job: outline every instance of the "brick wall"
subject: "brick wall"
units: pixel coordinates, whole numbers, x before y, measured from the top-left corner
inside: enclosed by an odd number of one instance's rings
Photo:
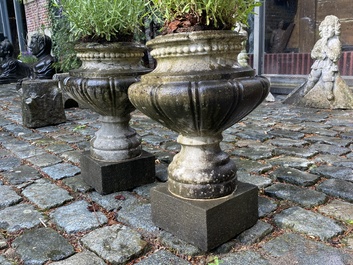
[[[48,4],[48,0],[28,0],[23,2],[24,3],[26,18],[28,35],[30,35],[43,29],[43,28],[46,29],[50,27],[50,22],[49,22],[47,6]]]

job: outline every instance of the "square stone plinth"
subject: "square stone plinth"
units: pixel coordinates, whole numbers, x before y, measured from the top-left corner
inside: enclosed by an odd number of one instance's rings
[[[157,186],[151,190],[152,221],[159,227],[173,234],[181,239],[194,245],[204,251],[209,251],[233,238],[237,235],[256,224],[258,217],[258,190],[256,186],[246,183],[238,182],[238,186],[236,192],[229,196],[217,199],[205,200],[193,200],[177,197],[170,193],[165,183]]]
[[[83,178],[86,183],[94,188],[99,194],[107,194],[119,191],[127,190],[146,184],[151,183],[155,181],[155,156],[143,150],[141,155],[135,158],[116,162],[107,162],[96,160],[90,156],[90,151],[85,151],[80,158],[81,168],[81,173]]]

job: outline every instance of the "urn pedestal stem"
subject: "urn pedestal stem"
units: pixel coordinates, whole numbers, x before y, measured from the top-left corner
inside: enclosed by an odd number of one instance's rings
[[[129,125],[130,113],[136,109],[130,102],[127,95],[128,87],[133,83],[139,80],[140,76],[150,71],[141,65],[141,59],[145,48],[139,44],[122,42],[105,44],[93,43],[87,43],[76,46],[77,55],[83,62],[81,68],[70,72],[70,76],[63,81],[63,89],[78,102],[89,107],[100,115],[101,128],[96,133],[90,143],[90,150],[83,153],[80,160],[81,168],[81,173],[86,183],[94,187],[97,192],[104,194],[130,189],[155,181],[154,155],[142,151],[140,136]]]
[[[237,181],[235,164],[226,153],[222,151],[219,144],[222,139],[222,132],[239,121],[257,107],[266,97],[269,92],[269,83],[267,79],[255,76],[251,68],[243,68],[236,63],[237,55],[241,50],[244,37],[232,31],[205,31],[198,32],[171,34],[157,37],[146,44],[152,48],[151,54],[158,62],[155,70],[141,77],[141,81],[129,86],[129,97],[133,105],[142,112],[170,129],[179,133],[178,141],[181,145],[181,151],[174,158],[168,169],[168,183],[160,185],[151,191],[152,220],[158,226],[205,251],[213,249],[254,225],[258,218],[257,187]]]

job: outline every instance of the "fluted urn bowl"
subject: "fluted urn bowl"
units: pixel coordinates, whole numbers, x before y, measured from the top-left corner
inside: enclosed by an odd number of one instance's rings
[[[237,56],[241,50],[244,36],[232,31],[202,31],[204,32],[181,33],[167,35],[158,37],[146,44],[152,49],[151,55],[157,60],[157,69],[146,75],[142,76],[141,81],[130,86],[129,91],[129,98],[133,105],[142,112],[170,129],[179,133],[178,140],[182,147],[180,152],[174,158],[168,169],[168,190],[178,196],[194,199],[208,199],[226,196],[235,191],[237,183],[236,172],[236,166],[226,153],[221,150],[219,144],[222,139],[222,132],[239,121],[257,107],[266,97],[269,92],[269,83],[266,78],[255,76],[252,68],[242,68],[236,62]]]
[[[82,65],[79,69],[70,71],[70,76],[63,81],[63,89],[73,98],[80,103],[87,106],[94,111],[100,114],[101,128],[96,132],[95,137],[91,140],[90,155],[97,160],[106,161],[119,161],[136,157],[141,154],[140,137],[129,125],[130,118],[130,113],[136,109],[130,102],[127,94],[128,88],[131,84],[139,80],[140,76],[150,71],[141,65],[141,60],[145,49],[143,45],[127,42],[121,42],[119,43],[108,43],[104,44],[96,43],[83,43],[76,45],[75,49],[79,58],[81,59]]]

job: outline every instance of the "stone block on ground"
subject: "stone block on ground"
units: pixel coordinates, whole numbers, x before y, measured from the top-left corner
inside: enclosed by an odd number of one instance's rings
[[[44,126],[60,124],[61,123],[66,122],[66,118],[63,104],[62,95],[61,91],[58,88],[58,82],[54,80],[27,80],[22,82],[22,111],[23,125],[30,128],[44,127]]]
[[[141,265],[154,265],[159,264],[178,265],[185,265],[192,264],[187,261],[180,258],[166,250],[159,250],[141,261],[136,263],[136,264]]]
[[[335,197],[340,198],[349,202],[353,202],[353,191],[352,193],[353,187],[353,183],[344,180],[336,179],[329,179],[319,184],[317,188],[318,190]]]
[[[213,249],[231,239],[242,232],[256,224],[258,217],[258,202],[257,187],[249,184],[238,182],[237,191],[229,196],[217,199],[207,200],[189,200],[174,196],[168,191],[166,184],[162,184],[151,190],[152,220],[155,225],[194,245],[204,251]]]
[[[10,186],[6,186],[2,185],[0,187],[0,209],[19,203],[22,199]]]
[[[93,187],[99,194],[105,194],[132,189],[145,184],[152,183],[155,181],[155,156],[143,150],[141,155],[135,158],[124,160],[117,162],[106,162],[93,159],[90,155],[89,151],[85,151],[81,157],[81,173],[86,183]]]
[[[89,251],[85,250],[70,257],[64,260],[50,263],[50,264],[55,265],[106,265],[106,264],[103,260],[93,253]]]

